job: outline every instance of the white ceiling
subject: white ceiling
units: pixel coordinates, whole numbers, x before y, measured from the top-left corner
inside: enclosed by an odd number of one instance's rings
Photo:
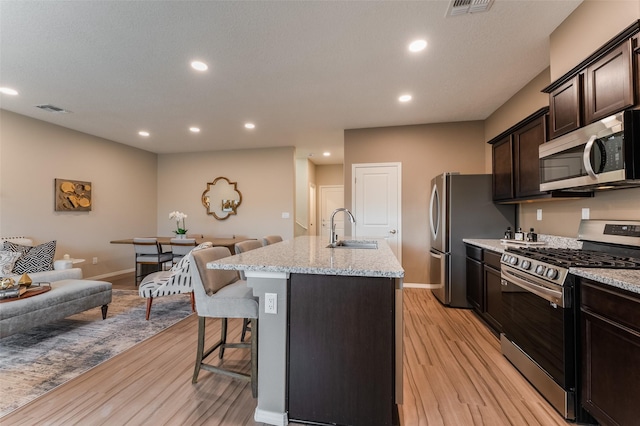
[[[300,157],[313,153],[312,161],[318,164],[342,163],[343,129],[485,119],[549,64],[548,35],[580,4],[581,0],[549,1],[495,0],[490,12],[445,18],[449,1],[56,1],[0,1],[0,6],[0,84],[20,91],[18,96],[0,95],[0,108],[157,153],[168,153],[287,146],[295,146]],[[430,45],[418,55],[407,50],[410,40],[425,38]],[[33,107],[40,104],[51,104],[69,110],[71,114],[52,114]],[[209,70],[200,74],[188,66],[196,58],[209,64]],[[414,100],[400,105],[397,97],[410,92]],[[145,128],[152,136],[143,139],[136,133]],[[249,120],[257,126],[250,132],[242,126]],[[203,130],[193,135],[187,129],[195,124]],[[326,150],[333,152],[328,160],[320,154]]]

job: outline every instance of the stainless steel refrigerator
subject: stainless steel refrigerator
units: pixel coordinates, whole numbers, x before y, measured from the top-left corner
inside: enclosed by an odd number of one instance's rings
[[[516,206],[496,204],[492,202],[492,175],[464,175],[450,172],[434,177],[431,182],[431,194],[429,204],[429,229],[431,244],[429,259],[431,290],[438,300],[445,305],[464,308],[470,307],[466,298],[466,251],[462,238],[493,239],[502,239],[508,226],[515,230],[516,218]]]

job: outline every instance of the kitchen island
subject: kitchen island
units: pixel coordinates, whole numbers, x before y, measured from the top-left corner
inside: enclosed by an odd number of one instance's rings
[[[329,240],[319,237],[298,237],[206,264],[209,269],[244,270],[249,286],[260,300],[258,356],[258,402],[254,417],[256,421],[274,425],[286,425],[290,420],[326,424],[398,424],[396,403],[402,403],[402,280],[405,273],[385,240],[375,240],[376,248],[327,247]],[[272,313],[265,313],[267,296],[269,300],[268,307]]]

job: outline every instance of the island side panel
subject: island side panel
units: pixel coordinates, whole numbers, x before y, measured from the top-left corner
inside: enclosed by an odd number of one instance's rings
[[[245,271],[248,286],[253,288],[253,295],[259,297],[258,370],[258,401],[254,417],[256,421],[270,425],[283,426],[288,425],[288,418],[286,410],[286,370],[287,310],[287,281],[290,274],[282,272],[265,272]],[[265,293],[277,293],[277,314],[265,313]]]
[[[363,424],[390,425],[394,423],[395,407],[395,363],[396,349],[395,332],[396,280],[392,278],[382,278],[291,274],[289,289],[288,416],[291,421],[299,420],[330,424]]]

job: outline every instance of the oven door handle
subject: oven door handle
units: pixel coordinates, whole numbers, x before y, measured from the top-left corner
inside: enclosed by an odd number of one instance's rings
[[[524,289],[548,301],[564,308],[565,306],[565,300],[563,292],[537,285],[521,278],[511,272],[508,268],[503,265],[501,270],[502,274],[502,278],[506,281]]]

